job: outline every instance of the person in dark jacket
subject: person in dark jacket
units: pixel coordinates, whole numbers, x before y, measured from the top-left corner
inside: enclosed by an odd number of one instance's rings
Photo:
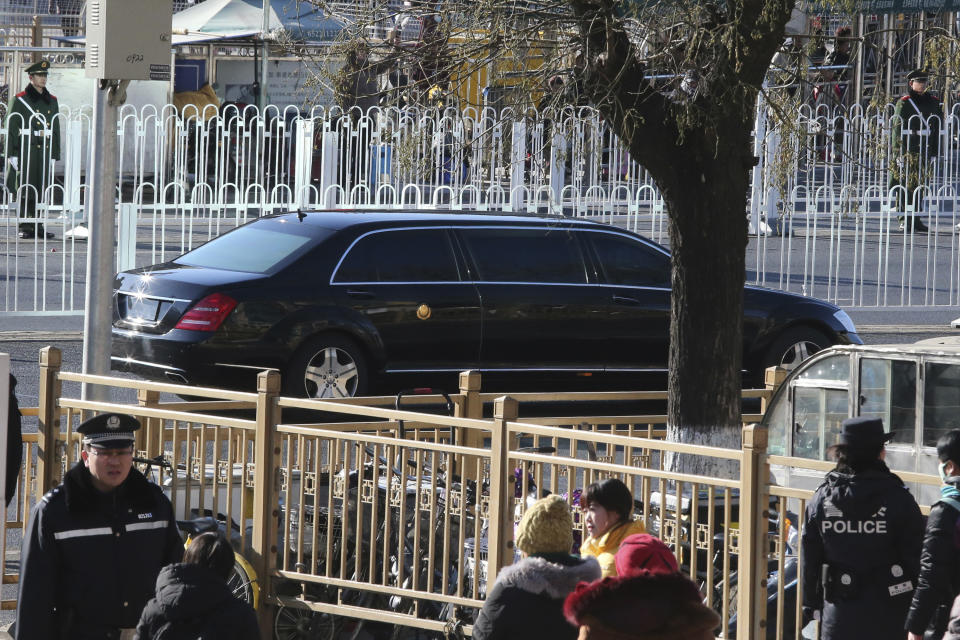
[[[140,425],[134,416],[112,413],[92,417],[76,428],[83,436],[82,460],[66,473],[63,484],[46,494],[32,510],[22,551],[15,640],[124,640],[132,638],[143,607],[153,595],[155,583],[162,566],[181,560],[183,550],[171,504],[158,486],[149,482],[140,472],[132,468],[134,432]]]
[[[137,640],[259,640],[260,636],[255,612],[248,603],[235,597],[227,582],[235,561],[232,547],[224,537],[214,532],[207,532],[194,539],[184,555],[183,563],[170,565],[162,569],[157,579],[156,596],[146,604],[137,629]]]
[[[939,462],[939,473],[943,482],[940,500],[932,506],[927,523],[920,562],[920,574],[905,624],[909,640],[940,640],[946,631],[950,609],[954,599],[960,592],[960,532],[957,528],[960,514],[960,430],[951,430],[937,441],[937,451]]]
[[[17,381],[11,372],[9,379],[9,391],[6,462],[5,491],[5,504],[9,505],[17,489],[17,482],[22,463],[22,431],[21,415],[15,393]]]
[[[943,638],[945,640],[960,640],[960,595],[954,601],[950,613],[950,617],[947,629]]]
[[[919,507],[898,476],[889,471],[884,462],[884,444],[893,435],[884,432],[882,420],[862,417],[844,420],[839,444],[831,448],[837,460],[837,467],[827,475],[807,506],[802,542],[803,558],[803,602],[805,619],[821,617],[821,640],[844,640],[859,638],[903,640],[903,624],[917,579],[923,531],[923,520]]]
[[[576,640],[578,631],[564,619],[563,608],[564,600],[581,581],[594,581],[602,575],[597,560],[592,557],[581,558],[570,554],[573,543],[573,521],[569,506],[560,496],[551,495],[536,502],[523,514],[516,537],[516,546],[525,556],[522,560],[501,570],[492,589],[486,599],[473,629],[473,640],[510,640],[518,638],[549,638],[553,640]]]

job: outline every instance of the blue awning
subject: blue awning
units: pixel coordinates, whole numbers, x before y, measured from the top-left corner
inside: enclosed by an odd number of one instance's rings
[[[207,0],[173,15],[173,35],[198,36],[203,33],[213,37],[207,39],[233,38],[240,34],[261,34],[263,29],[263,0]],[[284,29],[294,41],[315,43],[333,41],[347,26],[341,21],[325,13],[313,3],[302,0],[270,0],[268,24],[270,34]]]

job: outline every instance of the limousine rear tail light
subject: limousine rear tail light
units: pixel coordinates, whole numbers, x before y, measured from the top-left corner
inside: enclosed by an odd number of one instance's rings
[[[235,300],[223,293],[214,293],[203,298],[188,310],[181,318],[175,328],[196,331],[203,331],[212,332],[217,330],[237,304]]]

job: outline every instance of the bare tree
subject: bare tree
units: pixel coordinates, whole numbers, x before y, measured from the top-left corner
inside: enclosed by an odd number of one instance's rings
[[[408,2],[397,12],[389,4],[363,5],[368,21],[356,21],[352,37],[366,40],[379,65],[392,64],[405,87],[441,86],[452,95],[479,70],[512,70],[520,107],[577,101],[595,106],[638,162],[651,174],[667,203],[673,271],[669,366],[668,436],[673,440],[739,447],[741,416],[743,286],[745,281],[746,215],[750,171],[756,162],[751,141],[757,99],[772,58],[784,42],[784,30],[795,0],[449,0],[440,3]],[[557,74],[563,78],[567,89],[542,97],[538,95]],[[676,470],[705,472],[698,459],[672,461]],[[420,34],[407,42],[399,31],[411,28],[410,15],[417,21]],[[345,4],[310,0],[330,13],[343,12]],[[423,25],[431,27],[426,40]]]

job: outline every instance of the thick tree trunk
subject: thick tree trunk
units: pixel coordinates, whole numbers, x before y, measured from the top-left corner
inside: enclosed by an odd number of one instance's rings
[[[741,415],[743,292],[747,232],[746,209],[750,168],[755,164],[750,141],[756,97],[773,54],[780,43],[795,0],[740,0],[714,12],[711,3],[686,5],[706,7],[686,49],[664,47],[662,60],[639,56],[612,0],[568,0],[581,24],[583,50],[595,52],[586,58],[584,90],[630,147],[631,157],[649,171],[666,201],[673,258],[669,368],[668,433],[669,440],[740,448]],[[667,461],[669,469],[708,475],[734,475],[737,466],[702,457],[677,456]],[[650,83],[651,70],[668,76],[695,69],[701,79],[698,92],[667,91],[663,83]]]
[[[739,448],[741,433],[741,388],[743,293],[747,233],[746,202],[749,168],[752,164],[752,151],[742,126],[733,131],[731,126],[717,139],[708,135],[691,137],[686,142],[686,162],[678,160],[670,176],[659,180],[670,215],[670,234],[673,263],[669,367],[668,438],[675,441]],[[672,471],[730,475],[736,473],[736,464],[717,465],[717,461],[693,456],[676,456],[667,462]],[[690,161],[691,144],[699,147],[695,162]]]

